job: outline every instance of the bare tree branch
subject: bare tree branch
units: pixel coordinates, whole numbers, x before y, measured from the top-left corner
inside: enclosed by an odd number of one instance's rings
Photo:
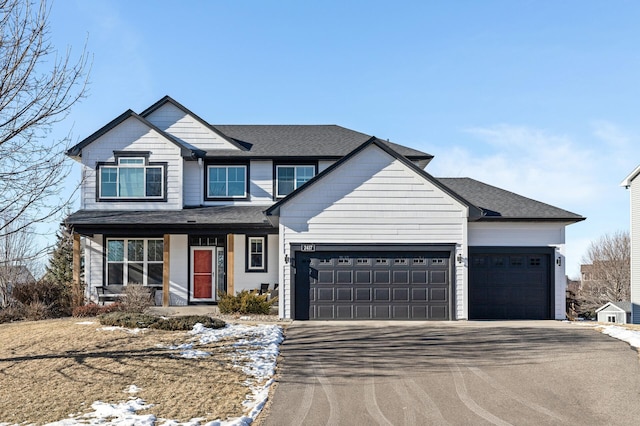
[[[65,155],[71,139],[69,135],[59,140],[52,140],[50,136],[54,125],[67,117],[71,108],[85,96],[88,81],[89,61],[85,45],[77,59],[73,59],[70,48],[60,55],[51,43],[49,20],[50,9],[46,1],[0,0],[0,219],[0,240],[28,228],[33,230],[32,225],[49,221],[60,216],[73,195],[65,199],[61,197],[64,181],[71,170]]]
[[[628,232],[619,231],[612,234],[606,234],[590,244],[582,260],[583,264],[582,271],[582,284],[579,294],[580,307],[583,312],[593,312],[607,302],[630,301],[630,237]]]

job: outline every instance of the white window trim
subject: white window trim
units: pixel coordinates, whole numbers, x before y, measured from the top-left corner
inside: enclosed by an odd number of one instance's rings
[[[248,180],[247,171],[247,165],[241,165],[229,164],[227,165],[213,164],[207,166],[206,181],[205,180],[206,188],[206,195],[207,199],[243,199],[247,197],[247,184]],[[229,189],[229,185],[228,168],[240,168],[244,169],[244,186],[242,195],[223,195],[225,196],[218,195],[214,195],[210,194],[210,187],[209,183],[210,170],[214,168],[225,168],[226,193],[228,194]]]
[[[260,272],[267,272],[267,267],[266,263],[267,259],[266,255],[267,245],[267,237],[263,236],[248,236],[246,241],[247,247],[246,254],[247,252],[247,271]],[[252,254],[251,247],[253,240],[260,240],[262,244],[261,261],[262,265],[258,267],[256,266],[252,266],[251,261]]]
[[[279,185],[278,172],[280,168],[294,168],[294,175],[293,180],[294,186],[293,191],[297,190],[300,186],[296,186],[297,182],[298,168],[305,167],[313,167],[313,176],[309,179],[311,179],[317,175],[317,169],[316,165],[310,164],[282,164],[276,166],[275,185],[276,198],[283,198],[290,194],[280,194],[278,191]],[[301,186],[305,184],[303,183]]]
[[[165,165],[159,164],[147,164],[146,158],[142,157],[119,157],[115,164],[101,164],[98,168],[98,183],[99,199],[104,200],[136,199],[143,200],[150,199],[157,200],[163,200],[165,196]],[[147,196],[145,195],[140,197],[122,196],[118,195],[114,196],[104,196],[102,193],[102,170],[107,169],[116,169],[116,192],[119,192],[120,185],[119,184],[120,175],[119,170],[127,168],[141,168],[144,170],[143,177],[143,188],[146,193],[147,169],[160,169],[161,183],[161,193],[157,196]],[[140,160],[142,164],[136,164],[122,163],[122,160]]]
[[[152,261],[148,260],[148,249],[149,241],[162,241],[164,245],[164,238],[107,238],[105,242],[105,278],[105,285],[109,285],[109,277],[108,275],[109,271],[108,264],[123,264],[123,282],[120,284],[112,284],[115,285],[121,285],[128,286],[128,263],[143,263],[143,281],[142,286],[148,286],[148,264],[164,264],[164,252],[162,261]],[[128,242],[135,240],[143,240],[143,259],[141,262],[137,261],[129,261],[128,256]],[[123,241],[124,246],[123,251],[123,261],[110,261],[108,251],[109,241]]]

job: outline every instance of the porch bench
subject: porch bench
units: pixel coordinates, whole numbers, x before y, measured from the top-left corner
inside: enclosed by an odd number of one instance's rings
[[[114,302],[125,295],[125,287],[122,285],[108,285],[104,286],[95,286],[97,292],[98,298],[98,302],[104,305],[106,301]],[[155,296],[157,291],[162,292],[162,285],[149,285],[143,287],[149,289],[150,295],[154,305],[156,305],[156,298]]]
[[[98,302],[104,305],[106,301],[112,302],[116,301],[124,295],[124,285],[108,285],[106,286],[95,286],[97,292],[98,298]]]

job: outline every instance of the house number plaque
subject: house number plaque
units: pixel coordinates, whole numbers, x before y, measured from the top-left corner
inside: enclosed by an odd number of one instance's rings
[[[301,244],[301,251],[304,252],[315,252],[315,244]]]

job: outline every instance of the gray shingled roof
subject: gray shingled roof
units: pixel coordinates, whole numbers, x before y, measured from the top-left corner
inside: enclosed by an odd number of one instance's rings
[[[80,232],[84,229],[100,227],[118,229],[123,226],[132,226],[143,229],[147,226],[157,226],[194,228],[201,227],[216,227],[220,226],[231,227],[274,228],[263,213],[265,206],[214,206],[210,207],[187,208],[180,210],[80,210],[72,214],[67,218],[66,222]]]
[[[580,215],[504,190],[470,178],[436,178],[443,184],[470,202],[484,211],[484,215],[480,220],[552,220],[576,222],[586,219]]]
[[[319,157],[336,158],[345,156],[372,137],[366,134],[335,125],[213,125],[217,130],[246,147],[247,151],[228,150],[220,151],[208,151],[207,156],[226,156],[275,157],[290,157],[294,156],[307,157]],[[432,155],[410,148],[387,141],[383,142],[399,153],[411,159],[431,159]]]
[[[614,302],[611,302],[611,305],[612,304],[628,313],[632,312],[631,311],[632,306],[631,302],[627,301],[618,301]]]

